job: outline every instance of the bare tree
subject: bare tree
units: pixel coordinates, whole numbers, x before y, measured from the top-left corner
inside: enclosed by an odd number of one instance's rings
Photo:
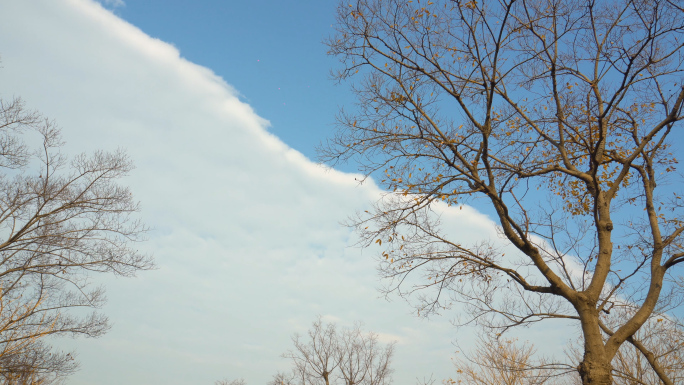
[[[21,100],[15,99],[10,102],[0,100],[0,352],[0,375],[6,378],[32,378],[21,383],[47,383],[75,371],[76,365],[71,354],[53,353],[44,338],[58,335],[98,337],[108,330],[107,318],[102,314],[80,310],[97,308],[105,301],[103,288],[91,286],[90,275],[99,272],[131,277],[137,270],[153,268],[152,259],[132,247],[131,243],[140,240],[146,228],[132,216],[139,208],[128,189],[115,183],[133,168],[124,152],[96,152],[91,155],[81,154],[70,159],[59,151],[63,144],[59,128],[51,121],[25,108]]]
[[[283,356],[292,359],[294,365],[293,372],[300,374],[294,377],[306,379],[306,383],[316,383],[320,381],[326,385],[330,385],[332,380],[331,375],[334,370],[339,366],[338,353],[338,338],[336,328],[334,324],[324,325],[320,317],[307,332],[307,338],[303,338],[296,333],[292,338],[295,347],[295,351],[290,351]]]
[[[220,380],[215,382],[215,385],[246,385],[246,383],[244,379],[240,378],[241,379],[236,379],[232,380],[226,379]]]
[[[684,260],[681,179],[669,141],[683,117],[684,8],[672,0],[429,0],[356,0],[339,3],[336,35],[329,40],[330,53],[339,57],[344,67],[337,75],[340,80],[362,76],[353,86],[360,102],[354,113],[341,112],[337,133],[321,151],[323,162],[355,160],[367,176],[376,175],[389,192],[373,209],[353,220],[364,245],[383,245],[380,270],[389,291],[406,295],[423,290],[414,303],[423,316],[460,302],[472,321],[499,333],[515,326],[560,318],[578,321],[584,346],[578,369],[584,384],[612,384],[612,362],[618,351],[656,313],[663,314],[680,305],[681,279],[677,270]],[[439,217],[432,211],[439,202],[456,207],[478,197],[492,209],[502,237],[516,252],[507,254],[491,239],[460,243],[440,229]],[[614,324],[609,335],[601,324],[613,304],[628,301],[637,310]]]
[[[344,385],[386,385],[391,383],[391,359],[393,354],[394,344],[392,343],[384,347],[380,346],[377,334],[371,333],[362,333],[359,323],[351,329],[344,330],[340,333],[337,352],[337,357],[339,364],[339,372]]]
[[[298,384],[304,385],[323,384],[327,385],[340,383],[346,385],[387,385],[391,383],[391,359],[393,354],[394,342],[382,347],[376,333],[363,333],[358,323],[352,329],[345,329],[339,332],[334,324],[325,325],[319,317],[308,331],[308,338],[303,338],[296,333],[293,337],[293,342],[296,348],[283,356],[292,360],[294,365],[291,375],[279,373],[274,377],[273,385]]]
[[[571,384],[575,383],[573,375],[577,375],[571,365],[553,362],[535,357],[536,350],[532,344],[527,342],[521,344],[515,339],[504,338],[500,336],[486,335],[479,337],[478,341],[469,352],[461,352],[455,361],[457,375],[456,380],[452,379],[445,382],[449,384],[492,385],[550,385]]]
[[[297,378],[297,372],[294,371],[290,373],[285,373],[279,372],[274,375],[272,381],[267,384],[271,385],[294,385],[305,384],[305,383],[303,378]]]

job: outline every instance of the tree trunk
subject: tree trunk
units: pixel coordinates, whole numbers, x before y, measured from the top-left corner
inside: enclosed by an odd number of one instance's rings
[[[612,385],[612,366],[610,362],[599,357],[592,357],[587,353],[585,353],[584,357],[578,368],[582,381],[582,385]]]
[[[584,354],[582,362],[579,364],[578,369],[583,385],[612,385],[612,358],[606,354],[604,340],[599,326],[598,317],[598,312],[593,302],[585,299],[576,305],[580,318],[581,325],[584,338]]]

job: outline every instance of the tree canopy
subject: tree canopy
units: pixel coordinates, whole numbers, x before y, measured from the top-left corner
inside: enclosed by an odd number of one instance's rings
[[[504,331],[511,327],[557,318],[575,320],[582,331],[583,355],[577,368],[584,384],[611,384],[612,361],[624,343],[637,344],[637,331],[655,315],[668,314],[681,303],[680,263],[684,261],[681,183],[673,140],[678,137],[684,98],[683,69],[684,10],[678,2],[666,0],[503,0],[482,2],[458,0],[356,0],[338,5],[337,33],[327,42],[331,54],[339,57],[343,66],[337,74],[338,80],[352,80],[359,105],[340,113],[336,133],[320,151],[323,162],[355,161],[367,176],[376,175],[389,192],[370,212],[359,215],[353,222],[366,245],[381,244],[380,270],[389,291],[407,295],[419,289],[424,293],[414,303],[424,315],[460,302],[474,323]],[[432,209],[439,201],[455,207],[479,197],[484,198],[496,219],[501,236],[517,250],[517,255],[505,255],[493,240],[484,239],[465,243],[442,231]],[[648,361],[663,383],[671,383],[655,358]],[[605,317],[618,308],[624,311],[622,320],[608,323]]]

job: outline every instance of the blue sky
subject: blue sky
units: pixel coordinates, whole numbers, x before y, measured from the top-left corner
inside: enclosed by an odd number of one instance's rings
[[[122,6],[106,5],[118,15],[151,36],[172,44],[180,50],[182,56],[193,62],[211,69],[237,89],[245,102],[249,103],[259,115],[267,117],[271,124],[270,130],[286,143],[311,158],[315,157],[314,147],[329,135],[339,106],[352,104],[353,100],[348,84],[337,85],[329,78],[330,70],[337,65],[337,59],[326,54],[326,48],[322,42],[331,32],[337,3],[331,0],[321,1],[233,1],[199,0],[194,1],[129,0]]]
[[[370,180],[360,187],[349,169],[329,170],[312,161],[314,145],[328,135],[338,107],[352,102],[347,85],[335,86],[327,77],[335,59],[326,56],[321,40],[330,32],[335,2],[215,2],[127,1],[124,5],[103,7],[93,0],[34,0],[0,2],[0,97],[21,96],[29,106],[60,123],[69,155],[84,151],[126,149],[138,168],[125,180],[142,206],[141,217],[153,230],[141,248],[153,254],[160,268],[127,280],[98,276],[93,283],[106,285],[109,301],[103,310],[112,320],[113,329],[102,338],[56,341],[57,346],[76,349],[83,368],[67,382],[71,385],[211,384],[220,378],[243,378],[251,385],[266,383],[277,370],[286,371],[290,364],[279,356],[291,347],[290,335],[305,332],[317,315],[346,327],[359,319],[386,342],[397,341],[394,384],[407,385],[432,374],[437,381],[453,376],[454,341],[466,348],[474,339],[467,329],[456,333],[450,322],[459,313],[458,308],[430,320],[418,319],[404,301],[379,298],[373,250],[353,249],[354,235],[339,222],[378,199],[383,192]],[[436,207],[443,215],[443,225],[458,243],[497,237],[492,220],[469,206],[461,210]],[[560,351],[564,340],[554,344],[551,327],[522,332],[537,335],[551,351]]]

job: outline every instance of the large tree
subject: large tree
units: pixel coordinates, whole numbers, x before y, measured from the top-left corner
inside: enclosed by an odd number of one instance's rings
[[[105,301],[103,288],[92,285],[92,273],[108,273],[129,277],[139,270],[153,268],[152,258],[137,250],[132,243],[141,239],[146,229],[134,216],[139,207],[128,190],[116,181],[132,170],[132,163],[123,152],[83,154],[70,158],[60,151],[63,145],[60,128],[52,121],[26,108],[20,99],[0,102],[0,383],[13,384],[17,383],[46,384],[55,382],[74,371],[77,366],[71,354],[55,352],[46,343],[46,336],[100,336],[109,329],[106,315],[86,310],[98,308]]]
[[[358,78],[353,88],[359,100],[357,108],[340,114],[337,133],[321,151],[324,162],[354,160],[366,175],[377,175],[389,193],[370,211],[353,222],[366,244],[382,244],[381,273],[387,280],[387,290],[405,294],[424,289],[415,303],[423,315],[459,302],[480,325],[503,329],[556,318],[576,321],[583,337],[583,354],[577,368],[584,384],[611,384],[612,360],[624,343],[634,344],[636,333],[655,313],[664,314],[679,305],[680,263],[684,261],[681,180],[671,141],[683,116],[684,8],[674,0],[411,0],[353,0],[339,4],[335,34],[328,42],[330,52],[343,62],[338,79]],[[484,239],[468,243],[440,230],[438,218],[430,209],[439,201],[454,206],[481,196],[477,204],[487,204],[505,241],[515,249],[517,255],[504,254],[496,241]],[[634,310],[618,322],[606,325],[603,318],[620,306]],[[661,369],[663,383],[673,383]],[[658,359],[647,360],[657,369]]]

